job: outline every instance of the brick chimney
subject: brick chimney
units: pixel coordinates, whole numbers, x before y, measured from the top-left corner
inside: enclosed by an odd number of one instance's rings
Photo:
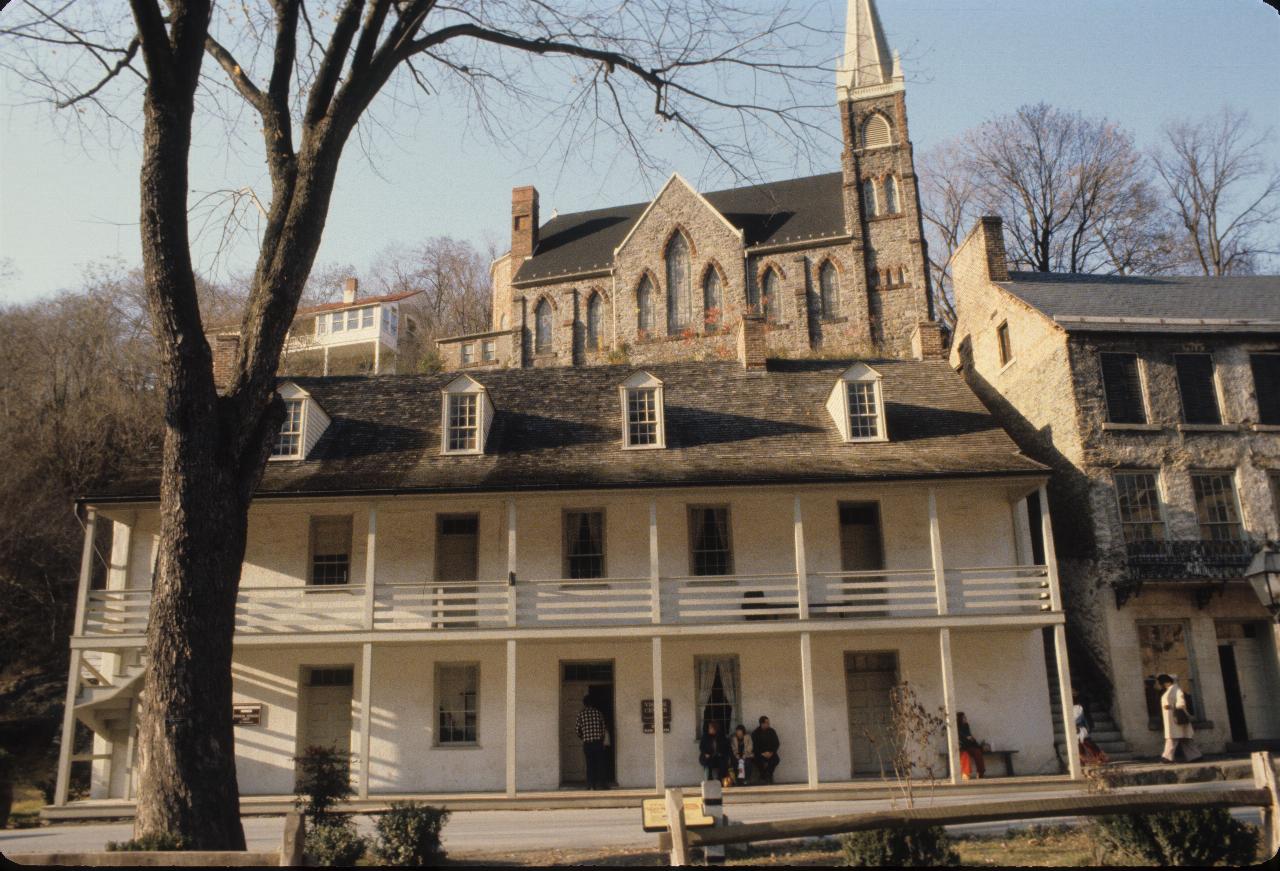
[[[538,192],[534,186],[523,186],[512,189],[512,218],[511,255],[519,262],[532,256],[538,244],[539,206]]]
[[[229,387],[236,365],[241,337],[235,334],[221,334],[213,337],[212,358],[213,377],[216,391],[221,392]]]
[[[343,292],[343,304],[350,304],[354,302],[358,293],[358,279],[355,277],[349,277],[344,281]]]
[[[738,338],[738,358],[744,369],[764,369],[766,364],[765,320],[762,315],[744,314],[741,320]]]
[[[941,360],[946,359],[946,352],[944,346],[941,327],[939,323],[932,321],[919,321],[912,335],[912,352],[915,359],[920,360]]]

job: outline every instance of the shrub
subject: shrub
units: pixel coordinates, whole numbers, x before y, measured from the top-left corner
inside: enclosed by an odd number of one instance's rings
[[[352,791],[350,779],[350,754],[330,747],[308,746],[301,756],[294,758],[298,765],[298,777],[295,787],[296,805],[313,825],[321,825],[337,803],[349,798]]]
[[[1103,858],[1168,866],[1248,865],[1256,861],[1259,837],[1255,829],[1235,819],[1226,809],[1214,808],[1146,814],[1133,814],[1099,817],[1094,826],[1095,842]]]
[[[450,815],[447,810],[411,802],[392,802],[390,811],[377,818],[376,825],[378,838],[375,848],[376,855],[385,865],[412,866],[436,863],[445,857],[440,838],[441,832]]]
[[[147,833],[140,837],[121,842],[111,841],[106,842],[106,850],[110,852],[125,851],[180,851],[186,849],[186,842],[181,836],[168,833]]]
[[[359,835],[347,816],[331,815],[320,818],[328,821],[309,827],[305,833],[304,850],[309,864],[324,866],[353,866],[365,854],[368,844],[366,839]]]
[[[942,827],[909,827],[908,826],[868,830],[844,835],[840,837],[845,866],[880,866],[923,867],[959,864],[959,855],[951,846],[951,840]]]

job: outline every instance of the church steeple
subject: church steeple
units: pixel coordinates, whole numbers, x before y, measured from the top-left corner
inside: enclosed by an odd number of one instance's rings
[[[844,52],[836,77],[838,97],[842,100],[892,93],[903,89],[903,77],[899,55],[890,51],[874,0],[848,0]]]

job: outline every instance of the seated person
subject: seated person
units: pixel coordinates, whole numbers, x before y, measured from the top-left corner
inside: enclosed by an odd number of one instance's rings
[[[737,785],[744,785],[747,781],[752,769],[753,745],[752,738],[747,732],[744,725],[738,724],[729,739],[731,773]]]
[[[966,716],[963,712],[959,712],[957,716],[961,769],[963,780],[980,779],[985,776],[985,765],[982,744],[973,735]]]
[[[704,769],[706,780],[716,780],[723,781],[726,775],[729,752],[726,740],[719,732],[718,724],[714,721],[708,721],[705,725],[699,748],[700,752],[699,760]]]
[[[774,772],[780,762],[778,752],[780,745],[780,740],[775,730],[772,729],[769,718],[762,715],[759,719],[759,726],[752,732],[751,737],[753,756],[753,765],[762,780],[766,783],[772,784]]]

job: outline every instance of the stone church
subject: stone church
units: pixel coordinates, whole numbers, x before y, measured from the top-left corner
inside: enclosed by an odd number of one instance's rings
[[[489,332],[443,339],[438,344],[446,368],[574,366],[619,362],[726,359],[735,356],[736,327],[745,317],[762,319],[768,355],[797,357],[813,352],[906,358],[919,331],[925,343],[935,342],[928,269],[900,59],[889,48],[873,0],[852,0],[848,6],[845,50],[835,85],[844,145],[839,172],[704,193],[674,173],[652,201],[556,215],[542,223],[537,188],[528,185],[512,191],[510,251],[492,264],[493,321]]]

